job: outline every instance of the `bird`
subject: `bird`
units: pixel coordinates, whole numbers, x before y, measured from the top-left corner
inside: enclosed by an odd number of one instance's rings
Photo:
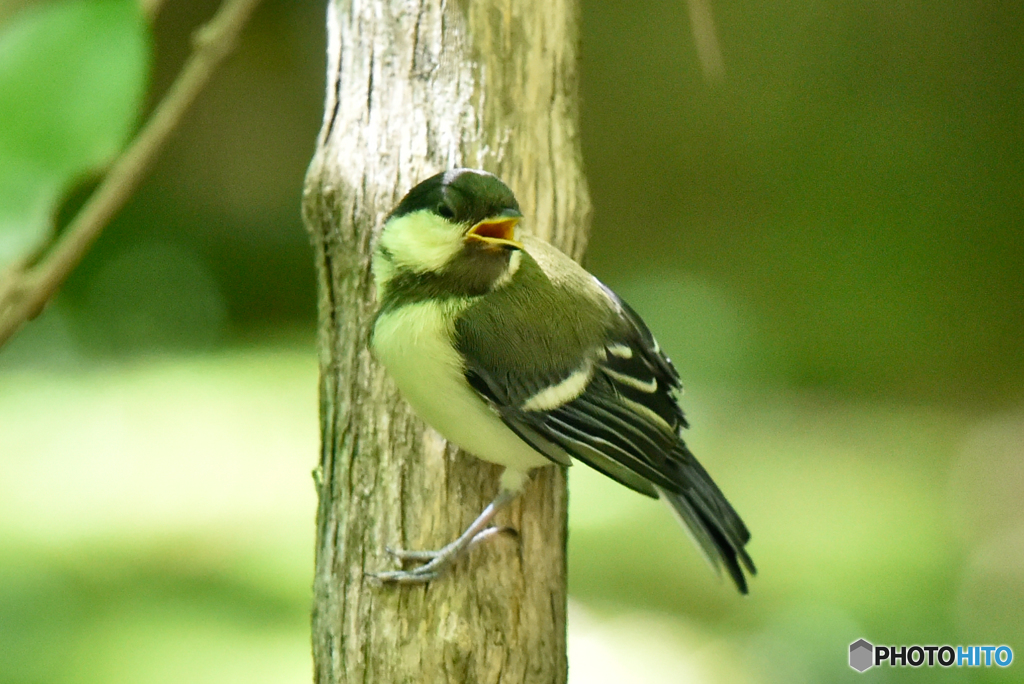
[[[688,424],[678,400],[680,376],[639,315],[616,294],[569,257],[538,237],[515,235],[523,215],[512,190],[494,174],[475,169],[453,168],[426,179],[410,189],[384,221],[370,261],[378,303],[369,338],[370,353],[385,369],[416,413],[450,442],[478,458],[504,467],[497,496],[457,539],[437,551],[385,549],[401,563],[402,569],[372,573],[381,583],[420,584],[440,578],[466,550],[502,530],[490,523],[524,488],[533,469],[579,461],[644,496],[665,499],[718,574],[724,568],[742,595],[748,592],[747,576],[757,571],[745,547],[751,536],[743,521],[681,438]]]

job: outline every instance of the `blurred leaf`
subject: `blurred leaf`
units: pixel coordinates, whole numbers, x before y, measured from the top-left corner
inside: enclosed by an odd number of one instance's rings
[[[108,164],[125,143],[134,126],[144,94],[151,46],[143,19],[134,0],[73,0],[32,6],[20,13],[0,34],[0,236],[0,268],[39,245],[50,229],[51,217],[65,189],[84,173]]]

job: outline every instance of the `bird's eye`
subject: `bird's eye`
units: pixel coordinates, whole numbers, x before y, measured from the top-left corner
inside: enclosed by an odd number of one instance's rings
[[[455,215],[454,211],[451,207],[446,204],[441,203],[437,208],[437,214],[444,218],[449,219],[453,219]]]

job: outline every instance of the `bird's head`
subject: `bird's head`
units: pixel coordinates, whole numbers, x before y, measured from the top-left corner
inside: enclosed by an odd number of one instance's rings
[[[512,191],[494,175],[482,171],[458,168],[436,175],[416,185],[401,201],[386,220],[374,254],[373,269],[379,297],[398,282],[402,287],[425,287],[439,294],[470,296],[484,294],[506,280],[518,266],[522,244],[515,240],[515,228],[522,216]]]

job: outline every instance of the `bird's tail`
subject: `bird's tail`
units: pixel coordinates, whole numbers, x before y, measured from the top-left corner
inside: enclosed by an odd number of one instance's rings
[[[747,582],[743,570],[752,575],[757,574],[754,564],[744,547],[750,539],[750,534],[743,522],[705,470],[685,446],[680,446],[684,453],[680,455],[677,481],[680,485],[680,494],[658,487],[659,493],[670,505],[716,571],[720,572],[723,565],[742,594],[748,593]]]

